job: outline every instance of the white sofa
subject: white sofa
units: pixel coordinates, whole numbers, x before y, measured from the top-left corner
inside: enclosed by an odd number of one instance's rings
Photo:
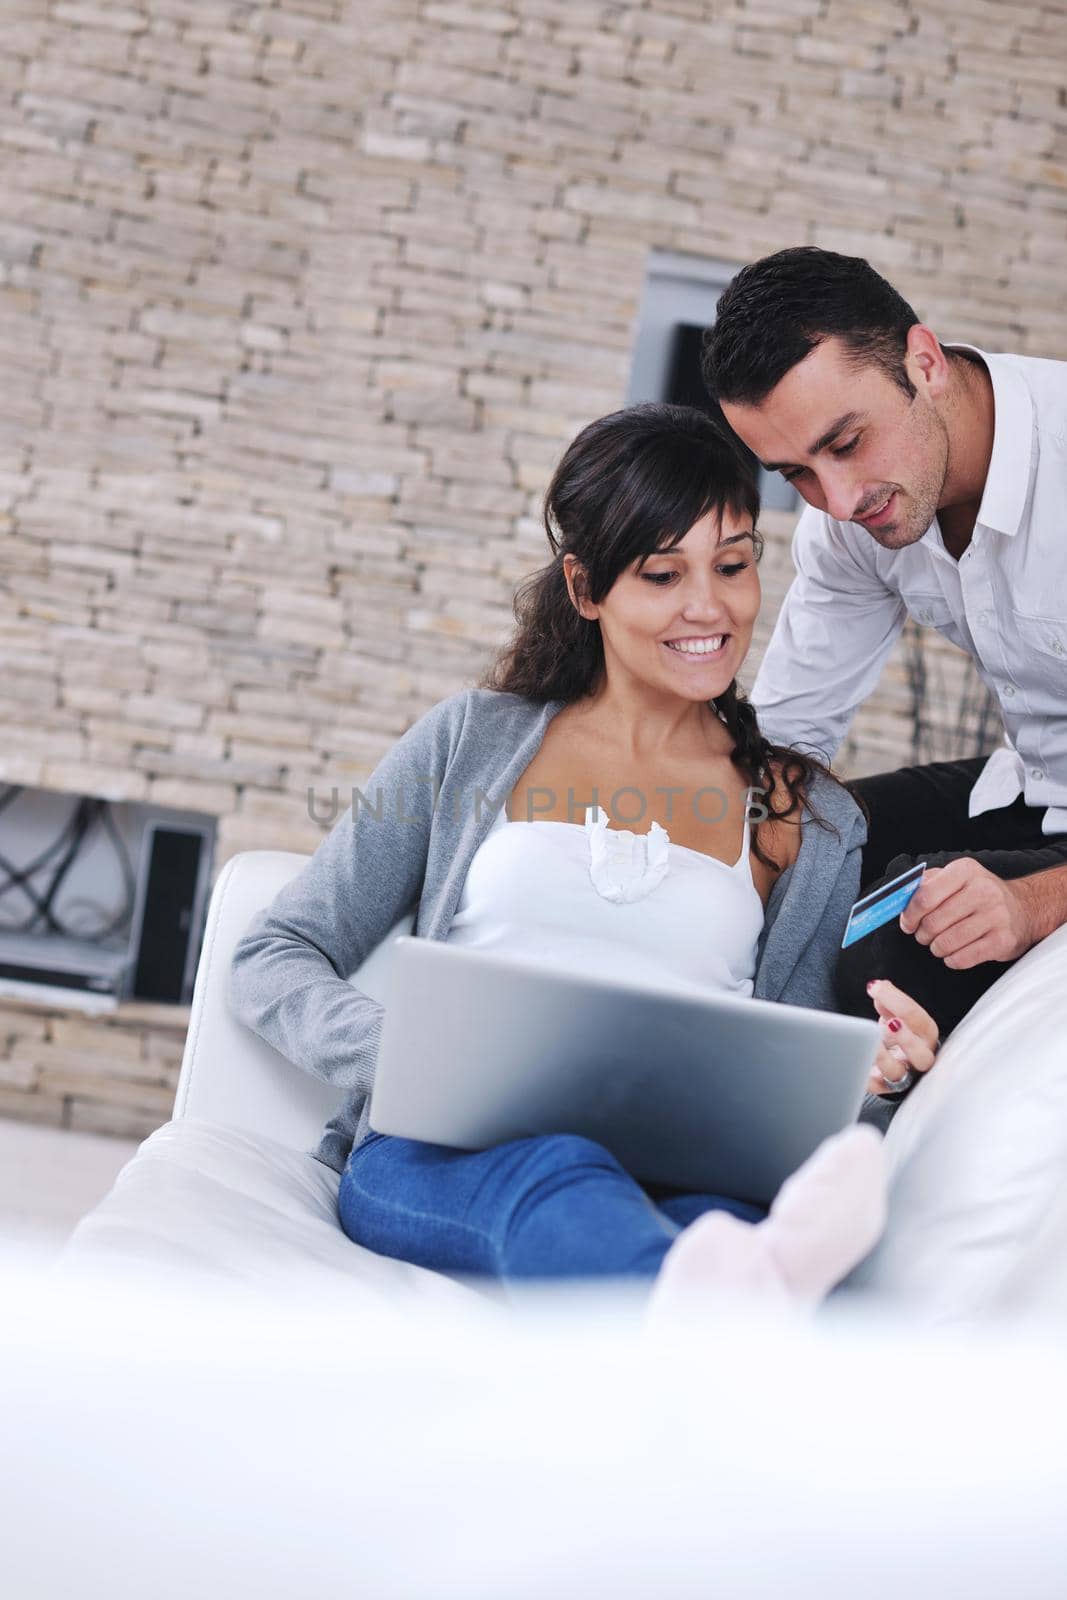
[[[350,1243],[336,1222],[337,1175],[309,1155],[338,1097],[330,1087],[295,1068],[231,1016],[226,998],[232,949],[254,915],[304,865],[303,855],[252,851],[228,861],[212,894],[173,1119],[145,1141],[102,1202],[77,1226],[64,1263],[121,1262],[128,1272],[182,1272],[268,1287],[295,1265],[371,1299],[401,1296],[453,1300],[474,1293],[438,1275],[378,1257]],[[886,1139],[893,1171],[889,1223],[883,1241],[837,1293],[837,1299],[879,1296],[908,1307],[908,1316],[931,1324],[1067,1306],[1067,926],[1030,952],[995,984],[946,1044],[932,1073],[918,1085],[893,1120]],[[411,925],[405,919],[350,980],[384,1001],[390,942]]]
[[[174,1119],[147,1140],[48,1275],[26,1278],[0,1260],[9,1310],[0,1323],[0,1407],[12,1470],[5,1481],[4,1573],[10,1593],[48,1600],[151,1594],[154,1600],[266,1600],[338,1592],[416,1600],[543,1600],[543,1596],[757,1600],[947,1600],[1060,1600],[1067,1563],[1067,1351],[1067,1201],[1067,1054],[1059,1044],[1067,929],[1030,954],[975,1011],[889,1129],[895,1173],[887,1238],[814,1322],[728,1301],[702,1307],[699,1322],[642,1326],[639,1301],[616,1290],[543,1292],[506,1306],[436,1275],[375,1257],[348,1242],[335,1220],[337,1176],[309,1156],[332,1097],[233,1022],[224,999],[231,950],[250,917],[302,863],[299,856],[256,853],[229,862],[213,896]],[[380,993],[388,952],[377,951],[357,980]]]

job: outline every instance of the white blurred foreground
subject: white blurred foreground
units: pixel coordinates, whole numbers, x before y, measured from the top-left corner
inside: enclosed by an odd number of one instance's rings
[[[1057,1597],[1067,1575],[1067,1361],[1059,1319],[938,1332],[844,1301],[814,1322],[774,1319],[738,1304],[705,1308],[695,1324],[646,1334],[635,1296],[551,1291],[513,1306],[471,1293],[375,1302],[317,1273],[282,1273],[273,1291],[215,1285],[201,1276],[126,1274],[69,1264],[50,1270],[10,1245],[3,1260],[8,1313],[2,1324],[4,1592],[15,1600],[115,1600],[118,1596],[276,1600],[313,1593],[498,1600],[500,1596],[856,1597]]]

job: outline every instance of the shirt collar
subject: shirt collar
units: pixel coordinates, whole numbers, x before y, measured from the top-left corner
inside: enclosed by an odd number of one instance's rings
[[[1000,355],[987,353],[970,344],[954,343],[944,348],[969,352],[979,357],[988,371],[994,394],[994,438],[990,461],[976,524],[1010,536],[1018,532],[1028,500],[1033,476],[1033,449],[1034,404],[1027,383],[1009,360]]]

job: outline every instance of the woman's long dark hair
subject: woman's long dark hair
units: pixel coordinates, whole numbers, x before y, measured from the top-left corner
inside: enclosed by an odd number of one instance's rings
[[[545,497],[544,521],[553,559],[518,587],[514,604],[517,630],[483,679],[483,686],[544,703],[555,699],[569,704],[594,692],[605,670],[600,626],[581,617],[569,595],[562,558],[571,553],[580,565],[583,594],[596,605],[631,563],[677,545],[695,523],[710,512],[758,519],[759,495],[753,468],[737,441],[712,417],[691,407],[642,403],[591,422],[571,443],[557,468]],[[731,760],[752,789],[764,792],[772,819],[788,817],[801,809],[819,763],[808,755],[767,742],[759,730],[756,713],[734,681],[713,705],[734,739]],[[758,859],[776,870],[780,865],[762,849],[757,822],[751,840]],[[775,809],[776,784],[771,762],[777,763],[786,799]],[[755,559],[762,554],[762,538],[754,534]]]

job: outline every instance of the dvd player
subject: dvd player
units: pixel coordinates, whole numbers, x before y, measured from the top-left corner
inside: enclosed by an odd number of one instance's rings
[[[0,982],[83,992],[90,995],[120,997],[130,959],[128,944],[119,949],[108,948],[99,943],[56,935],[19,933],[0,931]]]

